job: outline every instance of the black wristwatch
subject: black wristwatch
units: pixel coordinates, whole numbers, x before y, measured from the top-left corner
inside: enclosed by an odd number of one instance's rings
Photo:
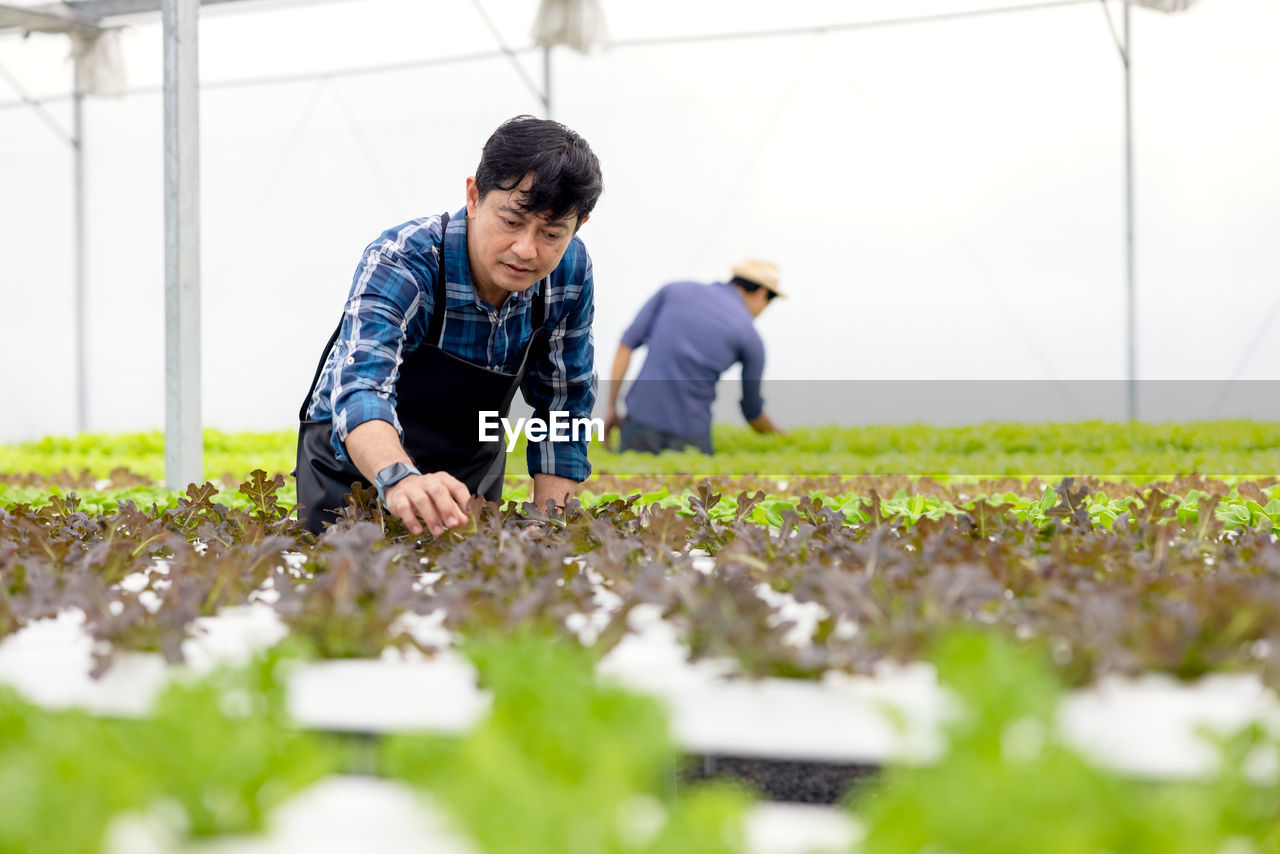
[[[422,474],[419,470],[413,466],[401,462],[397,462],[383,468],[376,474],[374,483],[380,502],[385,506],[387,489],[409,476]]]

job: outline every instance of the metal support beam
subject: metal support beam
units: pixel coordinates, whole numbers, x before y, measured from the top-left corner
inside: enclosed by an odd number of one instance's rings
[[[0,4],[0,32],[7,30],[17,30],[27,33],[37,32],[48,33],[66,33],[77,32],[83,35],[93,35],[100,31],[97,20],[90,16],[82,15],[60,3],[37,6],[13,6],[9,4]]]
[[[101,18],[122,15],[139,14],[160,11],[162,7],[162,0],[65,0],[63,5],[81,14]],[[234,0],[201,0],[201,5],[211,5],[224,2],[234,2]]]
[[[8,3],[0,3],[0,34],[10,29],[23,32],[66,33],[75,32],[85,35],[93,35],[101,31],[103,18],[146,14],[161,11],[162,0],[67,0],[26,6],[15,6]],[[243,2],[243,0],[201,0],[201,5],[211,5],[232,2]]]
[[[169,489],[182,490],[190,483],[203,482],[201,403],[200,324],[199,183],[198,115],[199,97],[197,49],[199,0],[163,0],[162,9],[164,52],[165,309],[166,374],[165,481]]]
[[[83,116],[84,94],[82,84],[82,59],[77,51],[75,55],[72,110],[73,204],[73,330],[76,382],[76,400],[75,421],[77,433],[85,433],[88,428],[86,294],[86,274],[85,251],[86,242],[84,129]]]

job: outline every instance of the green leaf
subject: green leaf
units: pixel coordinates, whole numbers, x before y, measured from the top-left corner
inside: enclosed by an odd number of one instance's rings
[[[1057,494],[1052,487],[1046,486],[1044,491],[1039,501],[1039,508],[1041,512],[1046,512],[1052,508],[1057,502]]]

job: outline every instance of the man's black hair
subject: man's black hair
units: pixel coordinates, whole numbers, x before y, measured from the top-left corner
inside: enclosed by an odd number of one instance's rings
[[[764,287],[759,283],[740,276],[734,276],[729,283],[742,289],[746,293],[752,293]],[[771,289],[765,288],[766,292],[766,302],[771,302],[778,294]]]
[[[524,212],[544,214],[554,222],[575,213],[578,226],[591,212],[603,189],[602,176],[598,159],[585,140],[573,130],[557,122],[521,114],[504,122],[485,143],[475,179],[481,198],[493,189],[508,191],[515,189],[527,174],[534,175],[533,187],[516,202]]]

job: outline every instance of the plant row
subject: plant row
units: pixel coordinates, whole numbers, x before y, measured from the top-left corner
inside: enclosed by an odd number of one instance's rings
[[[1055,486],[1038,478],[943,482],[927,477],[881,476],[778,479],[730,476],[706,478],[649,475],[628,477],[600,476],[579,494],[579,500],[588,507],[635,496],[638,504],[675,508],[692,516],[691,501],[704,483],[723,493],[763,493],[750,521],[779,526],[785,509],[796,510],[802,497],[837,510],[852,522],[868,522],[876,511],[913,523],[922,518],[958,517],[984,503],[1002,508],[1019,520],[1049,525],[1048,511],[1057,503]],[[1181,521],[1197,521],[1201,500],[1214,497],[1213,511],[1228,528],[1257,527],[1267,531],[1280,522],[1280,502],[1274,479],[1231,483],[1195,476],[1183,476],[1164,481],[1142,484],[1081,478],[1078,483],[1086,489],[1083,501],[1095,524],[1109,528],[1134,511],[1152,494],[1163,495],[1166,506],[1174,507]],[[80,509],[101,513],[115,512],[123,501],[169,509],[178,507],[185,494],[141,483],[109,489],[95,489],[88,477],[0,476],[0,506],[47,506],[56,498],[74,497]],[[527,503],[532,498],[527,480],[508,478],[503,502]],[[277,489],[277,502],[291,505],[296,497],[291,478]],[[245,510],[251,503],[240,491],[221,495],[228,504]],[[710,511],[721,518],[734,514],[727,504]]]
[[[594,442],[589,453],[597,474],[617,476],[654,475],[748,475],[785,476],[932,475],[964,478],[1041,476],[1059,480],[1063,475],[1084,473],[1122,479],[1154,480],[1182,473],[1253,479],[1280,474],[1280,423],[1243,421],[1157,424],[1092,422],[1070,423],[995,423],[966,426],[883,425],[795,428],[784,436],[757,434],[748,429],[717,424],[714,433],[715,455],[669,452],[659,455],[617,454]],[[55,476],[65,470],[75,474],[80,489],[102,480],[117,486],[160,482],[164,473],[163,435],[154,433],[94,434],[63,438],[52,437],[0,447],[0,472]],[[204,437],[204,465],[207,475],[232,487],[252,469],[286,474],[294,465],[296,438],[294,430],[235,434],[206,429]],[[519,446],[509,455],[508,474],[524,478],[524,448]]]
[[[1019,643],[1046,645],[1063,675],[1077,685],[1109,673],[1166,672],[1189,678],[1213,670],[1249,670],[1280,686],[1280,551],[1265,504],[1257,525],[1234,524],[1220,494],[1201,494],[1192,508],[1154,488],[1126,503],[1110,525],[1102,525],[1086,487],[1066,480],[1021,512],[1000,500],[980,499],[946,513],[895,513],[890,501],[873,494],[857,507],[834,506],[806,497],[788,506],[769,505],[760,491],[728,499],[705,483],[688,499],[618,497],[543,515],[529,505],[472,503],[470,527],[435,538],[410,536],[397,519],[384,517],[371,491],[356,489],[342,520],[317,538],[301,530],[277,496],[284,479],[258,472],[239,488],[239,504],[224,504],[213,485],[193,486],[174,506],[141,508],[126,500],[106,514],[82,508],[75,498],[52,497],[46,506],[14,505],[0,511],[0,636],[72,608],[83,612],[102,671],[116,650],[157,650],[176,663],[196,620],[250,602],[269,603],[297,641],[325,657],[376,657],[388,646],[432,648],[406,626],[425,617],[460,635],[535,629],[606,651],[629,631],[629,614],[640,605],[655,606],[679,632],[692,657],[730,658],[748,675],[817,676],[828,670],[867,673],[881,660],[914,661],[938,636],[959,626],[986,625]]]
[[[0,851],[28,854],[98,854],[114,819],[146,813],[176,836],[200,839],[260,830],[271,811],[306,785],[356,764],[421,788],[449,818],[449,827],[482,854],[560,854],[570,851],[628,854],[745,854],[743,819],[755,795],[729,784],[666,785],[678,760],[659,703],[598,681],[591,652],[541,635],[523,634],[465,644],[493,703],[487,716],[460,737],[405,733],[365,749],[296,729],[284,713],[281,676],[290,661],[276,650],[241,670],[219,671],[201,681],[171,685],[148,716],[130,721],[97,719],[76,711],[48,712],[0,690]],[[1256,726],[1218,738],[1218,771],[1196,782],[1154,784],[1125,779],[1091,766],[1065,744],[1053,721],[1062,688],[1042,659],[986,633],[957,632],[942,639],[929,653],[957,704],[941,759],[923,767],[888,767],[878,780],[855,791],[847,804],[864,832],[848,854],[915,854],[926,849],[971,854],[1076,854],[1087,850],[1159,854],[1280,850],[1280,782],[1264,761],[1280,747],[1275,734]],[[441,840],[421,839],[418,846],[428,851]]]

